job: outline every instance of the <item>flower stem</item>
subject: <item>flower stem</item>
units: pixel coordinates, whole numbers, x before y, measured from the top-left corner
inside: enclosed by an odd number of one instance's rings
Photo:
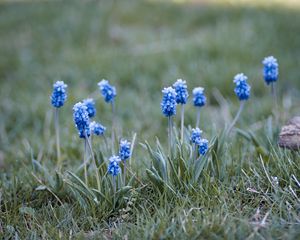
[[[59,109],[57,108],[55,108],[55,125],[56,139],[56,143],[57,159],[57,165],[60,170],[61,167],[61,160],[60,145],[59,124]]]
[[[271,92],[273,99],[273,101],[275,105],[274,112],[276,124],[278,124],[279,113],[278,110],[277,94],[275,83],[276,82],[272,82],[271,85]]]
[[[85,134],[85,138],[87,143],[92,157],[93,163],[95,170],[97,185],[99,192],[101,188],[100,182],[100,178],[98,170],[95,159],[91,144],[89,139],[86,133]]]
[[[199,128],[200,118],[200,107],[197,107],[197,117],[196,124],[196,128]]]
[[[124,187],[126,184],[126,168],[127,168],[126,164],[126,160],[122,163],[124,163],[124,175],[123,173],[124,177],[123,175],[124,179],[123,181],[124,183]]]
[[[111,146],[112,154],[113,156],[115,152],[114,149],[114,142],[115,138],[114,134],[115,120],[115,109],[114,102],[111,103],[112,109],[112,123],[111,138]]]
[[[181,144],[183,144],[183,139],[184,141],[183,137],[184,139],[184,104],[182,104],[181,107]]]
[[[84,148],[84,171],[85,183],[88,187],[88,183],[87,170],[87,148],[86,144],[87,146],[87,141],[85,137]]]
[[[244,107],[245,101],[241,101],[240,103],[240,107],[234,119],[229,127],[226,132],[226,136],[227,135],[229,134],[236,123]]]
[[[168,145],[169,149],[168,149],[169,151],[169,155],[171,159],[172,147],[172,119],[170,115],[168,118]]]

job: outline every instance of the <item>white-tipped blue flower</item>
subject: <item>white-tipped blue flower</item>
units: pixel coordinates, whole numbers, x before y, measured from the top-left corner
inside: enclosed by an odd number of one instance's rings
[[[99,123],[95,122],[96,121],[92,121],[90,124],[90,129],[91,133],[98,136],[103,135],[106,129],[104,126]]]
[[[98,83],[98,85],[100,89],[100,91],[106,103],[107,102],[113,102],[115,97],[116,97],[117,93],[116,92],[116,88],[114,86],[110,85],[108,81],[103,79],[103,80]]]
[[[122,161],[126,161],[131,155],[131,143],[129,141],[125,140],[121,140],[120,142],[119,155]]]
[[[162,112],[165,116],[170,117],[176,114],[176,94],[175,90],[171,87],[167,87],[162,90],[163,96],[162,100],[161,105]]]
[[[242,73],[240,73],[235,76],[233,81],[236,85],[234,91],[239,99],[240,101],[247,100],[248,100],[250,96],[250,92],[251,88],[249,84],[247,82],[247,76]]]
[[[57,81],[57,82],[53,84],[53,91],[51,97],[51,103],[54,107],[59,108],[63,106],[67,98],[67,85],[62,81]]]
[[[75,104],[73,108],[73,117],[76,128],[77,126],[79,136],[80,138],[84,138],[90,136],[90,124],[87,108],[84,103],[79,102]]]
[[[204,94],[204,88],[200,87],[197,87],[193,89],[193,100],[194,106],[199,107],[201,107],[205,105],[206,103],[206,96]]]
[[[197,141],[200,141],[202,133],[202,132],[203,131],[198,128],[193,128],[191,132],[191,136],[190,139],[192,143],[197,143]]]
[[[265,58],[264,58],[263,62],[262,62],[264,66],[263,71],[264,79],[265,81],[268,85],[273,82],[277,81],[279,73],[278,66],[279,66],[277,60],[277,59],[272,56],[270,56]]]
[[[181,79],[178,79],[173,85],[173,86],[175,90],[177,95],[176,96],[176,100],[177,104],[186,104],[189,95],[188,93],[186,81]]]
[[[199,154],[203,156],[207,153],[208,149],[208,140],[203,138],[204,139],[199,139],[201,140],[197,141],[197,143]]]
[[[109,158],[108,173],[113,176],[117,176],[120,172],[119,162],[121,161],[121,160],[119,156],[112,156]]]
[[[88,99],[84,99],[83,102],[83,104],[85,104],[87,108],[88,114],[90,118],[94,117],[96,113],[95,102],[93,99],[89,98]]]

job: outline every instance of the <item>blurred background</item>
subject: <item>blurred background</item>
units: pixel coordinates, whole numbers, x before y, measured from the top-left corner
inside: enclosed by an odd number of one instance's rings
[[[251,126],[269,116],[272,111],[270,89],[266,87],[262,77],[262,61],[265,56],[273,55],[278,59],[280,66],[280,75],[278,84],[279,100],[286,118],[299,112],[300,64],[300,0],[269,1],[251,0],[244,1],[174,0],[156,0],[140,1],[134,0],[108,1],[56,1],[36,0],[32,1],[0,0],[0,10],[0,147],[2,159],[12,160],[24,158],[24,148],[33,148],[36,155],[41,151],[49,151],[49,155],[54,154],[54,131],[52,119],[52,110],[49,99],[54,81],[60,79],[68,84],[69,97],[66,104],[61,110],[62,145],[64,149],[76,149],[79,142],[72,118],[72,106],[83,98],[92,97],[96,99],[98,109],[96,120],[110,128],[110,107],[105,104],[99,93],[97,84],[103,77],[117,87],[118,96],[116,101],[120,134],[129,138],[132,132],[138,132],[138,141],[154,140],[156,135],[165,139],[167,122],[160,112],[161,89],[174,83],[177,78],[182,78],[187,81],[190,93],[194,87],[204,86],[209,102],[208,106],[203,109],[201,127],[210,136],[218,129],[228,122],[239,106],[233,91],[233,77],[236,73],[243,72],[248,76],[252,89],[252,97],[248,104],[240,122],[242,126]],[[186,124],[195,124],[195,111],[190,103],[186,111]],[[224,106],[231,107],[227,111]],[[78,156],[75,150],[74,157]]]

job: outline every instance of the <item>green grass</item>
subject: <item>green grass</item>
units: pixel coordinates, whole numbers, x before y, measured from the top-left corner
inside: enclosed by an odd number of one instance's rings
[[[300,207],[300,182],[299,154],[279,149],[276,143],[280,126],[290,117],[299,113],[300,17],[299,4],[292,8],[283,4],[228,4],[222,3],[176,4],[170,1],[122,1],[31,1],[20,2],[10,1],[0,3],[0,164],[0,236],[8,238],[17,236],[22,239],[66,239],[70,238],[81,239],[248,239],[299,239]],[[209,153],[208,162],[216,160],[215,165],[208,165],[201,174],[201,179],[196,186],[186,188],[172,181],[176,194],[160,190],[147,178],[146,169],[150,169],[153,160],[140,143],[147,141],[155,150],[156,136],[167,150],[167,120],[160,112],[161,88],[172,84],[177,78],[187,79],[189,90],[197,86],[204,86],[210,104],[202,110],[201,127],[206,138],[213,140],[228,125],[238,108],[238,102],[233,92],[233,76],[239,72],[245,72],[253,89],[251,97],[236,127],[245,131],[235,131],[225,139],[221,150]],[[118,135],[129,138],[136,132],[137,138],[132,159],[132,171],[137,175],[131,181],[132,189],[117,201],[115,208],[105,199],[97,206],[86,188],[82,187],[83,194],[79,195],[69,183],[74,181],[66,171],[76,171],[82,161],[83,143],[77,136],[72,117],[72,105],[89,96],[97,100],[97,119],[110,129],[110,108],[103,101],[97,89],[97,81],[107,77],[117,88],[118,94],[116,102],[117,109]],[[69,86],[69,99],[60,114],[62,154],[64,160],[63,173],[55,179],[55,142],[53,114],[49,101],[53,82],[57,79],[63,79]],[[272,115],[273,107],[269,89],[265,85],[261,76],[262,58],[273,54],[280,62],[279,94],[280,120],[276,126]],[[186,126],[195,126],[196,112],[190,103],[186,110]],[[109,154],[104,148],[102,140],[94,140],[96,157],[101,160],[100,148],[106,162]],[[109,181],[105,181],[103,190],[107,197],[111,197]],[[222,170],[218,176],[213,167],[223,166]],[[52,193],[46,190],[35,190],[40,185],[46,186]],[[259,143],[255,144],[248,131],[252,132]],[[279,185],[272,183],[272,176],[278,177]],[[94,177],[91,171],[90,180],[94,185]],[[64,186],[57,185],[60,180]]]

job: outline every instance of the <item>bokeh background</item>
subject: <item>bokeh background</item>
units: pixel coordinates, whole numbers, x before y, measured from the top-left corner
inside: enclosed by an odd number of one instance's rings
[[[72,105],[86,97],[95,97],[97,104],[97,120],[110,127],[110,107],[105,104],[98,91],[97,83],[104,77],[117,87],[117,101],[118,127],[121,136],[130,137],[133,132],[138,133],[138,142],[155,140],[155,135],[165,140],[167,123],[160,110],[161,89],[172,84],[178,77],[187,80],[190,93],[193,87],[204,86],[209,102],[208,106],[202,111],[201,126],[209,137],[228,122],[238,107],[238,102],[234,96],[232,79],[236,73],[243,72],[248,76],[252,89],[252,98],[249,102],[239,124],[252,127],[257,132],[264,126],[258,124],[272,112],[270,89],[266,87],[262,77],[262,60],[265,56],[273,55],[278,59],[280,66],[280,76],[278,84],[279,101],[283,108],[284,119],[298,112],[300,100],[299,94],[300,80],[300,2],[296,0],[268,1],[237,1],[205,0],[183,1],[154,0],[144,1],[131,0],[111,1],[1,1],[0,6],[0,143],[1,159],[6,161],[8,167],[15,162],[24,162],[30,151],[38,157],[46,159],[54,157],[54,131],[52,117],[52,110],[49,99],[54,81],[61,79],[69,85],[69,98],[61,113],[62,143],[63,153],[68,153],[69,162],[80,158],[79,141],[72,119]],[[186,124],[195,124],[195,112],[190,103],[186,112]]]

